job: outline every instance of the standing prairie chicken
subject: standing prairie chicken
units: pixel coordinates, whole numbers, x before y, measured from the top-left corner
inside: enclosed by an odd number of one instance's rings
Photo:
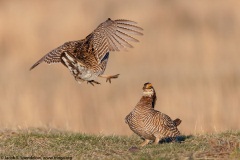
[[[152,139],[154,142],[154,144],[158,144],[159,140],[163,138],[175,138],[180,135],[180,133],[177,127],[181,122],[181,120],[179,119],[175,119],[174,121],[168,116],[160,112],[155,110],[154,108],[156,101],[156,94],[154,89],[151,83],[145,83],[143,87],[143,95],[142,97],[135,107],[132,112],[131,112],[126,116],[125,121],[129,126],[132,131],[145,140],[140,146],[143,146],[147,145]]]
[[[64,66],[68,68],[75,79],[79,83],[86,81],[92,84],[101,84],[95,80],[98,76],[101,77],[106,78],[106,83],[108,80],[111,84],[111,78],[118,78],[119,74],[113,75],[103,75],[108,61],[110,51],[115,51],[126,50],[127,47],[132,48],[134,47],[128,41],[138,42],[139,41],[130,35],[143,35],[141,32],[143,29],[135,25],[136,22],[121,19],[117,20],[111,20],[109,17],[105,22],[101,23],[97,28],[84,39],[75,41],[71,41],[64,43],[64,44],[48,53],[35,63],[30,69],[31,70],[41,63],[44,62],[48,63],[48,64],[61,62]]]

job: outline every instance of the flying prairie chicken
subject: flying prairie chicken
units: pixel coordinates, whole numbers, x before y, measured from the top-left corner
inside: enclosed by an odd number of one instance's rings
[[[126,116],[125,121],[129,126],[132,131],[145,140],[140,146],[144,146],[147,145],[152,139],[154,142],[154,144],[158,144],[160,139],[164,138],[168,138],[175,139],[178,135],[179,137],[180,133],[177,127],[181,122],[181,120],[177,118],[178,119],[173,120],[168,116],[154,109],[157,97],[154,89],[151,83],[145,83],[143,87],[143,95],[142,97],[135,107],[132,112],[131,112]]]
[[[118,78],[119,74],[113,75],[103,75],[108,61],[110,51],[115,51],[126,50],[127,47],[132,48],[134,47],[128,41],[138,42],[138,40],[130,35],[143,35],[141,27],[136,26],[136,22],[128,20],[121,19],[117,20],[111,20],[109,17],[105,22],[101,23],[97,28],[84,39],[75,41],[71,41],[67,42],[55,49],[48,53],[35,63],[30,69],[31,70],[41,63],[45,62],[49,64],[61,62],[64,66],[68,68],[75,79],[79,83],[86,81],[92,84],[101,84],[94,80],[98,77],[106,78],[106,82],[111,82],[111,78]]]

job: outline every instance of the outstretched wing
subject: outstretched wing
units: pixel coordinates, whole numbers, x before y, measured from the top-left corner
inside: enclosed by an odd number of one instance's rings
[[[86,42],[92,44],[93,53],[98,61],[99,64],[107,52],[111,51],[119,51],[128,47],[133,49],[133,46],[127,41],[139,42],[138,40],[131,36],[132,35],[144,35],[141,32],[143,29],[135,25],[137,23],[133,21],[120,19],[118,20],[111,20],[109,17],[105,22],[101,23],[91,34],[86,37]]]
[[[35,63],[30,69],[31,70],[41,63],[44,62],[48,63],[49,64],[54,63],[58,63],[62,61],[61,56],[62,56],[64,52],[69,53],[75,56],[76,56],[77,51],[80,47],[82,43],[82,41],[69,41],[71,42],[67,42],[55,49],[48,53]]]

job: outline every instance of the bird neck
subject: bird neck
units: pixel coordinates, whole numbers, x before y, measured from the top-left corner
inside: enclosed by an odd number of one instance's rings
[[[136,107],[136,109],[147,110],[151,109],[150,110],[154,108],[156,100],[156,96],[142,96],[142,97],[138,103]]]
[[[143,92],[143,97],[141,97],[147,100],[147,101],[151,101],[152,105],[152,108],[154,108],[156,103],[157,97],[156,98],[156,93],[154,92]]]

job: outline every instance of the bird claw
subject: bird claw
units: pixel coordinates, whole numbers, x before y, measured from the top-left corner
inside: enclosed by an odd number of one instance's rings
[[[87,85],[89,82],[93,87],[94,85],[95,84],[102,84],[96,81],[92,80],[91,81],[87,81]]]
[[[117,79],[120,74],[116,74],[116,75],[109,76],[106,78],[106,82],[110,81],[108,82],[111,83],[111,79],[115,78],[113,79],[115,79],[116,77]]]

